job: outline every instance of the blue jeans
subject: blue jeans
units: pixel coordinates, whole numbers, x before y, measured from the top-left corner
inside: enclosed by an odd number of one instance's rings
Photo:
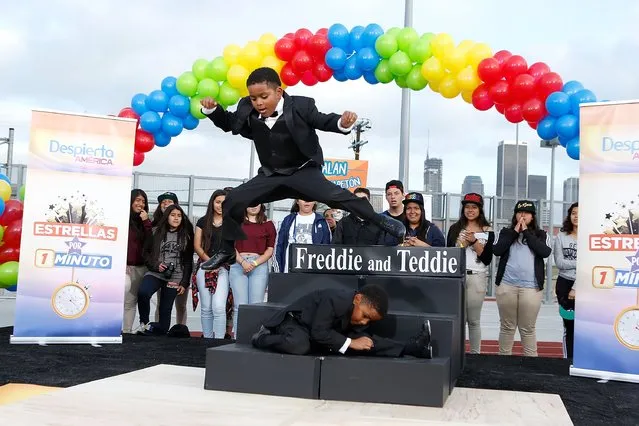
[[[204,271],[200,268],[196,275],[196,279],[198,290],[198,294],[201,310],[201,320],[203,335],[206,338],[214,338],[223,339],[226,331],[226,305],[229,289],[229,272],[224,268],[220,268],[217,283],[217,287],[215,293],[211,293],[209,289],[205,287]]]
[[[233,324],[236,340],[238,337],[237,323],[238,319],[238,309],[240,304],[246,304],[263,303],[269,276],[268,263],[266,262],[254,268],[250,273],[246,274],[240,264],[236,263],[231,266],[229,275],[230,285],[233,292],[234,302],[234,313]],[[245,256],[245,259],[250,263],[260,256]]]
[[[174,301],[177,295],[177,289],[167,287],[167,282],[159,278],[152,275],[145,275],[141,282],[138,294],[138,309],[141,323],[148,324],[150,312],[150,301],[152,297],[158,290],[162,289],[159,304],[159,322],[163,332],[165,333],[169,331],[171,320],[172,309]]]

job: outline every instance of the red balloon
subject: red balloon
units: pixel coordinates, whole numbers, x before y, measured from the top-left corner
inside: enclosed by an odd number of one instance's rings
[[[295,37],[295,35],[296,34],[288,32],[290,33],[286,33],[283,37],[283,38],[287,38],[294,39]]]
[[[305,28],[298,29],[295,33],[294,37],[296,46],[300,49],[304,48],[309,41],[313,35],[313,33],[309,30]]]
[[[514,78],[511,84],[510,89],[512,93],[513,99],[523,101],[529,99],[534,95],[535,85],[535,78],[527,74],[520,74]]]
[[[327,51],[331,48],[330,42],[326,36],[318,35],[313,35],[309,41],[306,47],[306,49],[311,55],[315,60],[323,62]]]
[[[480,79],[486,83],[491,84],[501,79],[502,78],[501,67],[498,61],[494,58],[485,58],[479,63],[478,68],[478,75]]]
[[[10,200],[5,201],[5,209],[3,213],[0,217],[0,225],[5,226],[9,225],[9,224],[22,219],[23,215],[23,203],[18,200]]]
[[[509,122],[514,123],[518,123],[523,121],[522,112],[522,108],[521,104],[515,103],[509,105],[505,107],[504,115]]]
[[[518,55],[513,55],[507,59],[504,63],[502,67],[502,72],[504,76],[507,80],[512,80],[521,74],[525,73],[528,69],[528,65],[526,61],[522,56]]]
[[[154,138],[152,134],[139,128],[136,132],[135,143],[135,152],[145,153],[150,151],[155,145]]]
[[[505,111],[505,107],[507,107],[503,104],[495,104],[495,108],[499,113],[503,115]]]
[[[494,103],[499,104],[507,104],[511,101],[511,96],[509,84],[505,81],[498,81],[491,85],[489,89],[490,98]]]
[[[128,118],[132,118],[137,120],[139,123],[139,120],[140,116],[130,107],[125,107],[118,113],[118,117]]]
[[[537,98],[532,98],[525,102],[522,106],[522,117],[527,121],[536,123],[545,117],[546,113],[545,104],[544,102]]]
[[[333,75],[333,70],[329,68],[326,64],[322,62],[323,63],[316,63],[313,69],[313,73],[319,82],[325,82],[329,80]]]
[[[496,52],[493,56],[498,62],[502,66],[506,61],[508,59],[512,56],[512,53],[506,50],[503,50]]]
[[[293,86],[300,82],[300,77],[295,73],[292,67],[291,63],[286,63],[282,68],[280,72],[280,76],[283,83],[288,86]]]
[[[533,77],[537,80],[542,76],[550,72],[550,67],[546,64],[542,62],[536,62],[529,67],[527,73]]]
[[[535,130],[537,129],[537,127],[538,123],[536,122],[527,122],[530,127]]]
[[[274,51],[276,55],[280,60],[285,61],[290,61],[295,53],[297,48],[293,39],[285,37],[276,42],[274,46]]]
[[[142,152],[134,152],[133,161],[133,167],[141,165],[144,161],[145,157],[145,154]]]
[[[545,102],[546,98],[552,93],[557,91],[561,91],[563,86],[563,82],[560,76],[557,73],[551,72],[541,76],[536,83],[536,88],[537,97]]]
[[[314,63],[312,57],[304,50],[299,50],[294,56],[291,62],[292,69],[297,75],[301,77],[305,72],[311,70]]]
[[[328,28],[320,28],[316,33],[316,35],[320,35],[327,36],[328,30]]]
[[[16,249],[20,247],[20,243],[22,231],[22,218],[9,224],[5,230],[4,237],[3,239],[4,243],[3,247],[10,247]]]
[[[20,248],[8,247],[9,246],[4,246],[0,248],[0,265],[6,262],[13,261],[19,262]]]
[[[309,70],[304,72],[301,78],[302,83],[308,86],[312,86],[318,83],[318,79],[317,78],[314,74],[312,70]]]
[[[489,91],[489,87],[485,83],[480,85],[473,91],[472,98],[472,104],[476,109],[481,111],[485,111],[491,108],[494,104],[490,97]]]

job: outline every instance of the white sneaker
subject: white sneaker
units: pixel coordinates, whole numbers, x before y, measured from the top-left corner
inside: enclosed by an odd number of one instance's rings
[[[140,322],[140,326],[136,329],[135,334],[145,334],[150,328],[149,324],[141,323]]]

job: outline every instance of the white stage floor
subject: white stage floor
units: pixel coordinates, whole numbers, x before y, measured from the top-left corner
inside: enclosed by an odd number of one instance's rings
[[[559,396],[550,394],[455,388],[443,409],[396,405],[311,400],[203,390],[204,369],[198,368],[160,365],[153,367],[32,397],[23,401],[0,406],[0,417],[2,425],[88,425],[92,426],[107,425],[175,425],[289,426],[334,425],[347,426],[428,425],[535,425],[573,425]]]

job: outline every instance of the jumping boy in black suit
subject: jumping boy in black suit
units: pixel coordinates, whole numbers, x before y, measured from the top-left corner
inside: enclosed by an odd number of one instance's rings
[[[252,344],[258,348],[284,353],[301,355],[311,353],[340,353],[348,355],[370,355],[392,357],[398,357],[406,355],[422,358],[432,358],[432,350],[430,342],[430,322],[425,321],[420,332],[406,344],[400,342],[367,334],[366,329],[370,323],[381,320],[387,312],[388,304],[388,296],[381,287],[374,285],[367,285],[358,291],[331,289],[317,290],[307,294],[280,311],[264,323],[258,332],[252,336]]]
[[[233,263],[235,255],[234,240],[247,238],[241,228],[247,207],[289,198],[322,202],[333,208],[347,210],[375,224],[401,241],[405,233],[404,224],[390,217],[377,214],[369,202],[357,197],[327,180],[322,173],[323,155],[316,130],[347,134],[357,121],[357,114],[348,111],[341,115],[321,113],[317,110],[314,99],[300,96],[290,96],[283,91],[278,73],[270,68],[258,68],[250,74],[247,80],[248,96],[239,101],[236,112],[229,112],[218,106],[211,97],[201,100],[202,112],[210,118],[216,126],[226,132],[237,134],[254,141],[261,166],[254,178],[235,188],[227,196],[223,205],[222,237],[225,241],[224,246],[200,267],[207,270],[215,269],[225,263]]]

